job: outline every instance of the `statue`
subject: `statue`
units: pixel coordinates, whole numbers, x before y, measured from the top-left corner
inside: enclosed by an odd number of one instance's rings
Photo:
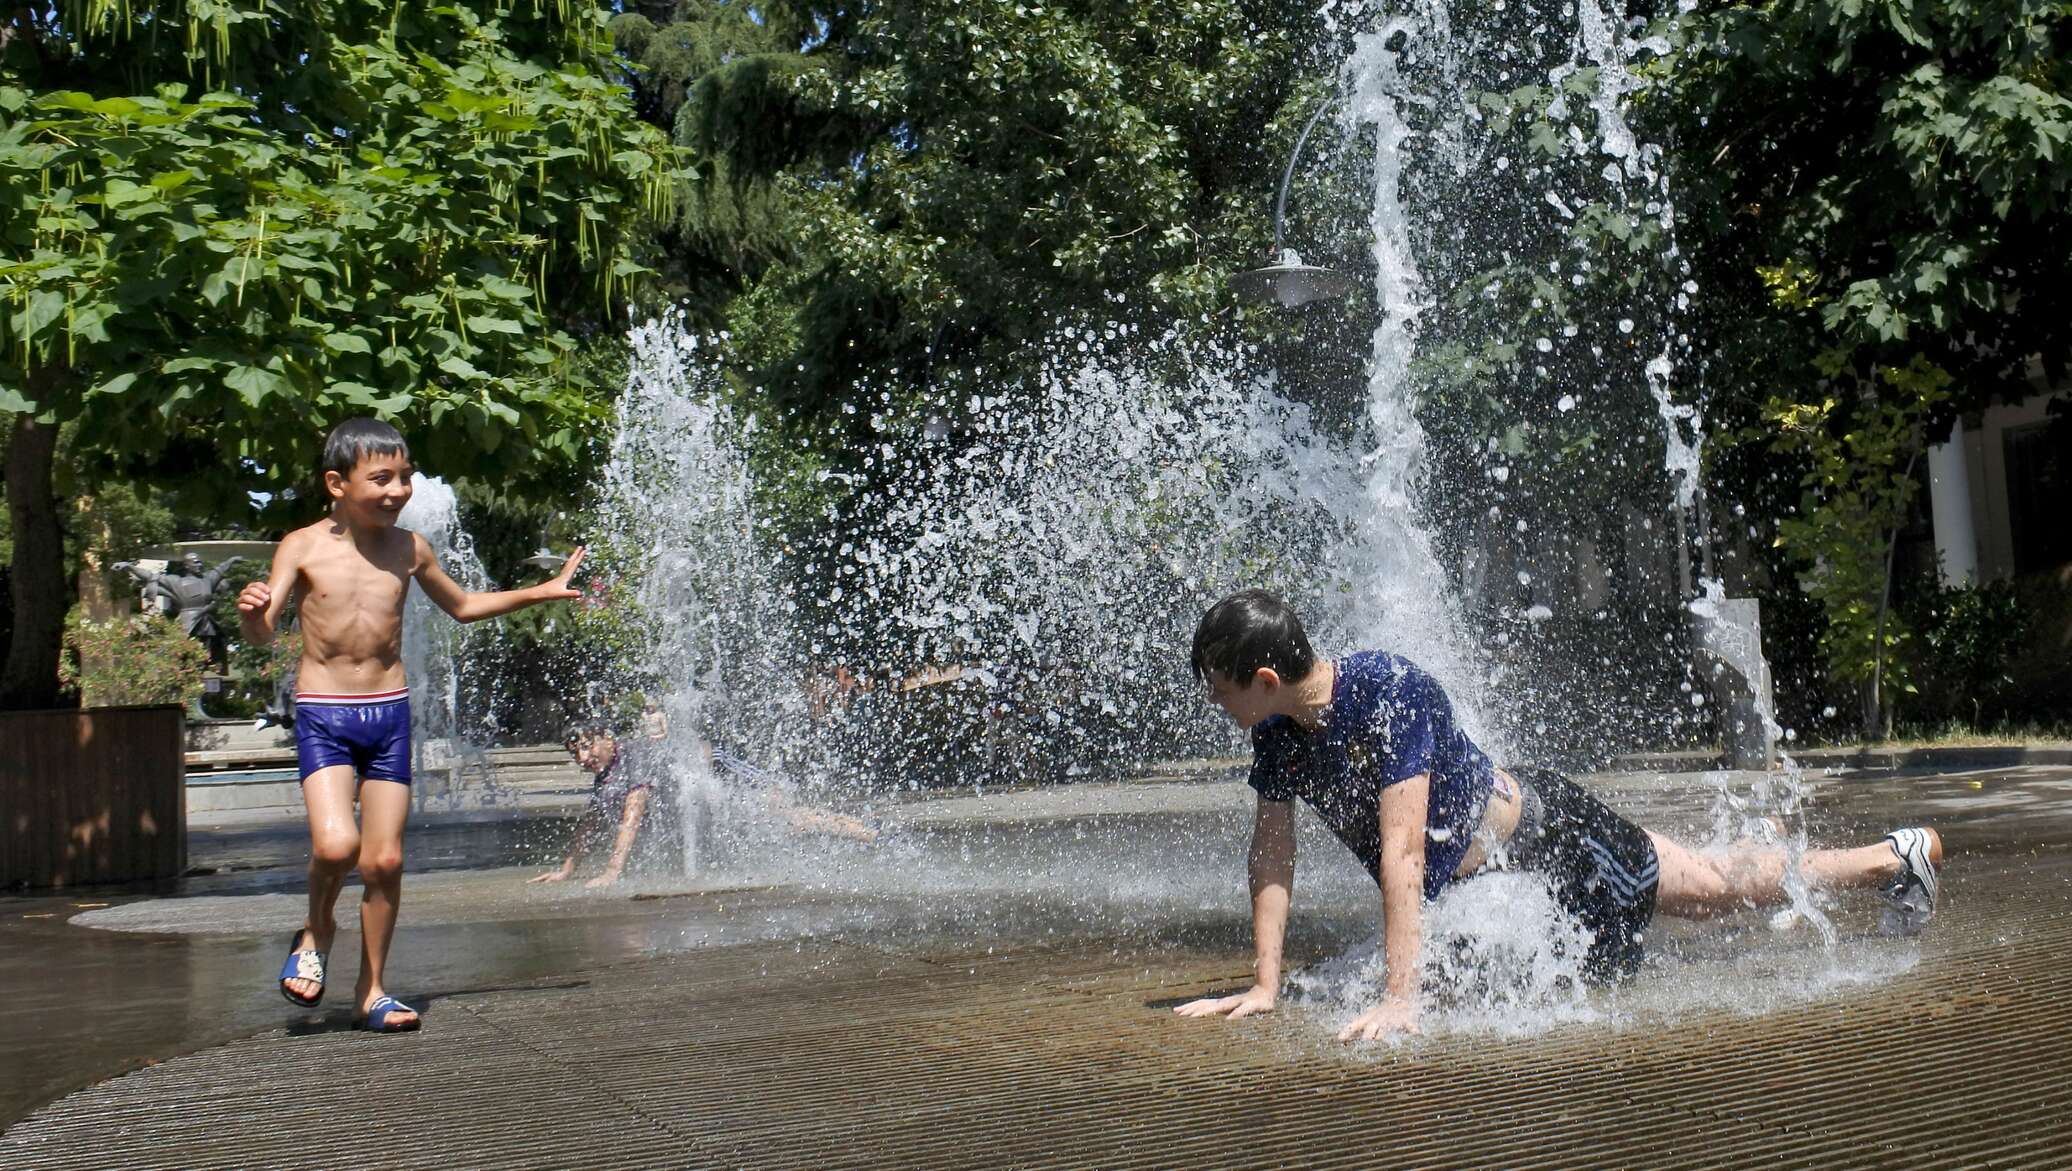
[[[232,556],[208,569],[199,553],[188,551],[176,562],[169,562],[163,571],[156,571],[132,561],[115,562],[110,569],[128,571],[140,584],[140,598],[146,610],[176,618],[185,632],[208,647],[211,662],[221,662],[225,653],[225,637],[211,614],[211,605],[229,569],[243,558]]]

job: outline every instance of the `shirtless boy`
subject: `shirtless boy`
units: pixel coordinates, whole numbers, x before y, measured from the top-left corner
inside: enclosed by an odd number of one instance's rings
[[[1184,1016],[1248,1016],[1276,1006],[1295,858],[1292,798],[1302,797],[1377,879],[1384,918],[1385,998],[1344,1027],[1340,1040],[1371,1039],[1419,1028],[1423,904],[1452,882],[1499,865],[1543,875],[1559,904],[1592,934],[1584,971],[1597,979],[1628,975],[1641,961],[1643,936],[1655,913],[1696,919],[1785,902],[1786,854],[1745,841],[1722,853],[1703,853],[1628,822],[1572,781],[1546,770],[1497,769],[1456,723],[1451,703],[1435,680],[1408,660],[1379,651],[1318,660],[1294,611],[1274,595],[1252,589],[1212,606],[1198,626],[1190,659],[1212,702],[1253,736],[1251,783],[1258,797],[1249,862],[1256,983],[1242,994],[1194,1000],[1174,1010]],[[1910,932],[1924,926],[1935,907],[1943,843],[1935,830],[1909,827],[1863,847],[1804,851],[1799,873],[1814,888],[1878,887],[1892,900],[1887,927]]]
[[[402,607],[412,578],[435,604],[461,623],[497,616],[534,604],[580,596],[567,584],[584,557],[578,548],[554,579],[528,589],[470,594],[443,572],[425,538],[395,525],[411,495],[413,466],[402,435],[386,423],[364,418],[341,422],[325,441],[321,477],[333,504],[328,517],[290,533],[280,542],[267,580],[250,584],[237,599],[243,635],[251,644],[268,644],[287,602],[298,598],[303,645],[298,680],[296,731],[299,763],[312,841],[308,919],[294,937],[279,979],[280,991],[292,1003],[309,1008],[322,1000],[326,963],[336,930],[333,906],[348,874],[357,866],[365,888],[361,906],[362,954],[353,1012],[356,1025],[382,1033],[417,1029],[419,1014],[387,993],[382,980],[398,909],[411,772],[410,709],[402,655]]]

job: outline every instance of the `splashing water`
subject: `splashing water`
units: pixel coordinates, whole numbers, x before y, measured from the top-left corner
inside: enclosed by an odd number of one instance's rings
[[[1135,336],[1125,327],[1061,330],[1033,394],[968,403],[961,432],[948,439],[882,419],[871,463],[878,486],[831,507],[830,537],[774,536],[758,514],[745,449],[755,425],[722,405],[714,350],[667,319],[634,331],[634,364],[601,504],[615,534],[599,550],[606,563],[636,582],[643,629],[634,676],[667,695],[671,724],[693,728],[748,764],[815,787],[855,792],[947,781],[968,783],[1056,761],[1064,776],[1119,771],[1154,755],[1226,744],[1182,664],[1194,622],[1210,603],[1242,585],[1269,584],[1318,602],[1320,638],[1345,637],[1342,593],[1304,577],[1339,539],[1363,492],[1357,457],[1320,437],[1305,406],[1282,397],[1248,353]]]
[[[413,801],[420,810],[434,804],[448,808],[494,803],[500,796],[483,753],[493,739],[493,713],[483,709],[468,692],[467,662],[484,649],[487,631],[462,626],[438,610],[421,589],[411,589],[408,594],[403,621],[403,650],[406,678],[411,689]],[[463,589],[472,592],[494,588],[459,517],[457,498],[451,487],[438,478],[413,473],[411,498],[398,517],[398,526],[425,537],[442,569]]]
[[[1431,525],[1433,458],[1418,370],[1432,291],[1463,276],[1432,223],[1456,210],[1434,204],[1419,165],[1463,179],[1489,159],[1481,116],[1465,99],[1463,46],[1489,41],[1490,29],[1455,29],[1445,5],[1425,2],[1361,38],[1349,63],[1349,134],[1373,136],[1372,252],[1382,316],[1373,333],[1364,421],[1351,441],[1328,437],[1254,352],[1104,323],[1059,325],[1036,382],[941,400],[935,419],[875,413],[852,461],[819,474],[831,491],[815,533],[780,524],[762,508],[755,453],[784,445],[727,402],[724,339],[697,339],[668,317],[632,331],[633,366],[599,503],[598,571],[622,583],[638,616],[619,689],[656,700],[666,720],[663,750],[675,782],[687,870],[727,860],[727,834],[782,832],[779,804],[940,784],[969,786],[1114,773],[1164,754],[1231,751],[1237,744],[1209,715],[1182,664],[1194,621],[1216,598],[1245,585],[1277,589],[1303,610],[1325,654],[1379,645],[1413,658],[1443,682],[1476,740],[1503,757],[1532,754],[1531,723],[1463,619],[1464,598]],[[1460,885],[1431,907],[1435,983],[1449,1029],[1509,1031],[1601,1017],[1574,968],[1588,943],[1529,878],[1495,874]],[[1639,142],[1624,116],[1638,51],[1615,10],[1579,6],[1572,51],[1547,80],[1557,88],[1584,66],[1596,67],[1594,137],[1574,133],[1575,150],[1604,157],[1599,192],[1545,191],[1550,215],[1643,191],[1665,233],[1664,270],[1685,278],[1657,146]],[[1686,512],[1699,502],[1704,414],[1676,396],[1679,297],[1668,307],[1600,324],[1623,339],[1640,330],[1640,414],[1659,421],[1663,504]],[[1796,871],[1805,843],[1802,784],[1792,769],[1739,793],[1722,785],[1711,846],[1754,835],[1787,849],[1795,913],[1834,937]],[[905,856],[899,865],[821,880],[926,892],[948,881],[1006,892],[1048,880],[1035,864],[1006,874]],[[1298,978],[1315,996],[1353,1001],[1379,979],[1373,960],[1345,958]],[[1546,624],[1568,600],[1541,595],[1518,612]],[[1598,387],[1571,387],[1553,409],[1566,416]],[[1131,890],[1167,891],[1126,866],[1116,879]],[[863,405],[879,397],[860,385],[846,398]],[[1708,578],[1693,612],[1721,589]]]
[[[1422,979],[1427,1031],[1527,1035],[1561,1024],[1602,1019],[1603,1013],[1589,998],[1581,964],[1591,942],[1590,932],[1564,915],[1543,880],[1523,873],[1491,873],[1452,886],[1426,907],[1426,963]],[[1382,950],[1377,943],[1361,946],[1291,976],[1287,982],[1294,1002],[1314,1006],[1336,1027],[1383,999],[1387,973]]]
[[[1364,646],[1380,638],[1438,678],[1447,689],[1471,735],[1488,750],[1505,748],[1498,726],[1488,716],[1486,674],[1463,637],[1453,589],[1421,517],[1428,445],[1411,372],[1425,293],[1412,239],[1411,210],[1405,198],[1404,152],[1413,135],[1405,109],[1432,105],[1403,73],[1402,58],[1450,41],[1447,9],[1442,3],[1423,3],[1414,16],[1394,20],[1362,38],[1347,68],[1352,84],[1351,114],[1355,122],[1374,127],[1374,195],[1370,222],[1380,320],[1374,333],[1367,394],[1368,470],[1365,495],[1350,515],[1357,518],[1354,533],[1336,552],[1333,570],[1357,600],[1349,622]],[[1435,136],[1444,155],[1464,167],[1459,116],[1442,116],[1440,123],[1452,130]],[[1442,49],[1437,70],[1443,85],[1457,84],[1457,70]],[[1389,47],[1401,37],[1401,53]]]
[[[718,402],[718,368],[706,357],[701,340],[681,330],[673,318],[640,326],[632,333],[633,361],[610,459],[601,477],[601,515],[609,526],[596,540],[600,571],[630,586],[629,604],[640,625],[629,640],[632,660],[606,685],[645,696],[654,710],[641,729],[650,742],[641,746],[674,808],[677,844],[686,873],[700,869],[723,789],[715,780],[713,728],[783,728],[794,720],[799,701],[770,685],[782,674],[775,653],[787,644],[785,617],[773,603],[766,553],[744,460],[734,445],[742,425]],[[738,738],[728,745],[734,754],[744,750]]]
[[[1359,621],[1392,631],[1414,623],[1432,642],[1412,655],[1442,679],[1479,740],[1500,754],[1532,753],[1531,736],[1498,736],[1490,725],[1513,728],[1492,671],[1464,649],[1457,597],[1419,520],[1425,515],[1428,453],[1416,383],[1422,319],[1428,306],[1424,271],[1460,281],[1475,268],[1452,226],[1464,209],[1452,204],[1470,160],[1495,156],[1465,77],[1471,51],[1510,60],[1502,5],[1457,30],[1447,5],[1414,2],[1361,38],[1347,67],[1353,123],[1374,135],[1374,194],[1371,223],[1380,322],[1369,370],[1368,420],[1374,444],[1368,502],[1376,534],[1352,546],[1350,579],[1371,593]],[[1570,93],[1586,99],[1591,133],[1570,122],[1564,151],[1573,157],[1604,159],[1602,168],[1570,189],[1546,189],[1543,203],[1568,219],[1585,203],[1628,217],[1639,205],[1660,231],[1655,265],[1677,288],[1673,296],[1615,319],[1621,338],[1643,334],[1637,380],[1660,424],[1662,469],[1679,535],[1701,502],[1704,430],[1702,395],[1678,399],[1678,356],[1689,346],[1678,319],[1695,287],[1680,252],[1661,146],[1640,141],[1626,117],[1627,102],[1645,86],[1630,62],[1667,45],[1638,39],[1621,11],[1583,0],[1576,5],[1569,55],[1546,73],[1550,123],[1568,120]],[[1774,923],[1808,922],[1832,954],[1837,936],[1799,870],[1807,844],[1803,776],[1786,756],[1782,773],[1760,776],[1738,793],[1722,774],[1708,850],[1752,843],[1783,850],[1790,907]],[[1478,989],[1478,1002],[1493,1007],[1551,1001],[1576,973],[1543,957],[1574,953],[1552,941],[1504,936],[1494,951],[1476,945],[1446,951],[1483,973],[1490,955],[1507,955],[1525,985],[1511,988],[1459,970],[1441,974],[1448,987]],[[1723,586],[1708,576],[1688,603],[1718,667],[1735,671],[1755,686],[1760,718],[1772,743],[1779,739],[1758,639],[1735,639],[1722,614]],[[1433,909],[1432,931],[1474,941],[1511,922],[1502,903],[1455,899],[1461,910]],[[1500,243],[1514,233],[1519,255],[1535,251],[1530,225],[1486,224],[1473,247],[1511,259]],[[1595,387],[1578,387],[1559,397],[1553,411],[1566,415]],[[1554,609],[1539,601],[1518,611],[1534,626],[1554,618]],[[1541,335],[1526,353],[1551,354],[1558,342]],[[1587,68],[1595,83],[1583,90],[1570,83]],[[1504,485],[1510,468],[1490,467],[1491,480]],[[1415,173],[1405,164],[1414,147],[1424,158]],[[1723,655],[1712,641],[1740,643]],[[1689,561],[1680,537],[1677,559]]]

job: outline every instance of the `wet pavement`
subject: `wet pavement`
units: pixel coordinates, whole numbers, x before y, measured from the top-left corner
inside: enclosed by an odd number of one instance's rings
[[[695,882],[651,871],[610,892],[523,884],[557,847],[558,822],[450,821],[416,829],[391,985],[427,1015],[418,1035],[378,1038],[346,1030],[357,937],[341,933],[327,1008],[301,1012],[281,1001],[269,980],[301,912],[298,826],[252,822],[198,838],[194,862],[218,870],[155,894],[0,899],[0,1167],[473,1166],[1149,1166],[2072,1165],[2063,1119],[2072,1087],[2072,767],[2028,768],[1814,778],[1810,822],[1820,843],[1871,839],[1894,824],[1935,823],[1951,849],[1942,914],[1918,942],[1872,938],[1866,900],[1836,899],[1837,944],[1759,915],[1657,932],[1656,957],[1633,986],[1576,999],[1434,1014],[1422,1039],[1347,1049],[1328,1040],[1349,1007],[1330,991],[1372,946],[1373,889],[1334,843],[1306,830],[1288,955],[1312,974],[1271,1018],[1238,1023],[1174,1020],[1170,1003],[1242,981],[1249,963],[1242,860],[1250,799],[1231,781],[1079,786],[914,799],[874,811],[887,834],[874,846],[767,831],[711,843],[712,868]],[[1590,779],[1611,802],[1649,826],[1703,839],[1720,798],[1705,776],[1625,774]]]

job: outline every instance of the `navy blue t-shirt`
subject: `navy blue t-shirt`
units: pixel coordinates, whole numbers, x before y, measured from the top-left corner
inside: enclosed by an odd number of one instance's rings
[[[1432,899],[1444,888],[1469,848],[1471,835],[1478,826],[1494,781],[1491,762],[1456,724],[1451,702],[1435,679],[1405,658],[1372,650],[1338,659],[1331,701],[1316,732],[1309,732],[1286,716],[1271,717],[1253,728],[1254,759],[1248,781],[1262,800],[1304,799],[1379,882],[1380,838],[1379,805],[1382,788],[1422,774],[1430,773],[1423,897]]]

